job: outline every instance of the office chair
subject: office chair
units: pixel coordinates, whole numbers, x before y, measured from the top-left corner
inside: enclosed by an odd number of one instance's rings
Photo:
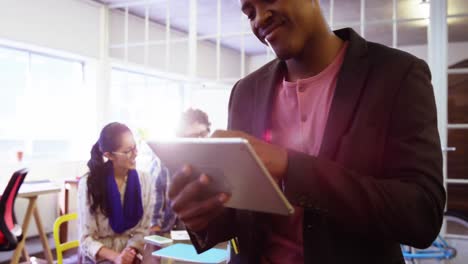
[[[18,191],[26,176],[29,170],[26,169],[22,169],[13,173],[13,174],[8,183],[8,184],[0,198],[0,251],[7,251],[12,250],[16,247],[18,243],[22,238],[22,228],[17,223],[14,211],[14,205],[15,201]]]
[[[406,262],[412,263],[416,263],[416,261],[421,260],[432,259],[440,261],[445,260],[450,260],[456,257],[458,251],[453,247],[449,246],[445,239],[439,235],[436,240],[432,244],[432,246],[426,249],[418,250],[411,248],[412,247],[402,245],[401,247],[404,258]]]
[[[62,264],[63,262],[63,251],[78,247],[79,245],[79,241],[77,240],[61,243],[59,238],[60,232],[60,225],[64,223],[72,220],[76,220],[78,218],[78,214],[76,213],[69,213],[71,214],[66,214],[59,217],[58,217],[54,223],[53,229],[54,243],[55,241],[57,260],[57,264]]]
[[[457,256],[457,249],[449,245],[447,241],[440,235],[439,235],[437,239],[433,242],[431,247],[424,249],[420,250],[414,249],[408,246],[401,246],[403,255],[406,261],[410,263],[416,263],[417,260],[434,259],[440,261],[445,260],[449,261]],[[464,211],[450,210],[444,213],[444,218],[448,224],[455,223],[459,226],[465,230],[468,230],[468,217]]]

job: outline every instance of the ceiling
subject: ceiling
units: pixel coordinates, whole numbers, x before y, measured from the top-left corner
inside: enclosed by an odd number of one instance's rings
[[[360,28],[357,24],[360,20],[360,0],[334,0],[334,28],[340,28],[350,26],[362,35]],[[243,31],[250,31],[248,23],[241,13],[238,0],[222,0],[222,17],[221,28],[222,34],[226,34]],[[427,20],[398,23],[398,34],[398,46],[427,44]],[[197,20],[198,36],[216,35],[217,0],[198,0],[197,9]],[[429,10],[429,4],[420,4],[421,0],[397,0],[397,13],[399,19],[410,19],[427,17]],[[392,0],[366,0],[366,10],[365,14],[367,22],[392,19]],[[171,27],[184,32],[188,32],[189,10],[189,0],[171,0]],[[367,23],[364,34],[367,39],[390,46],[392,45],[392,23]],[[448,18],[448,26],[449,42],[455,42],[468,41],[468,16],[464,17]],[[166,7],[166,0],[150,0],[149,12],[151,21],[165,25]],[[249,35],[244,38],[245,50],[248,55],[266,53],[266,48],[253,35]],[[468,0],[447,0],[448,15],[463,14],[468,14]],[[240,51],[242,40],[240,36],[224,37],[221,40],[222,45]],[[145,5],[131,5],[128,10],[133,14],[144,17],[145,11]],[[123,3],[143,3],[146,1],[136,0],[132,1],[126,0],[95,0],[108,5]],[[321,4],[325,17],[329,19],[329,0],[321,0]]]

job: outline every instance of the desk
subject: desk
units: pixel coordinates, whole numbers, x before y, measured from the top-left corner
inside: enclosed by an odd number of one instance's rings
[[[79,179],[65,179],[63,186],[63,199],[61,196],[61,200],[63,203],[61,206],[60,215],[64,215],[73,212],[77,212],[76,203],[76,200],[72,200],[75,202],[75,205],[70,208],[69,201],[71,196],[77,200],[77,195]],[[78,228],[77,223],[72,223],[72,228],[71,237],[69,237],[69,231],[68,233],[70,223],[66,222],[61,225],[59,232],[60,241],[70,241],[76,239],[77,234],[73,232],[73,228]]]
[[[33,215],[35,220],[38,231],[43,247],[45,256],[48,262],[49,263],[53,263],[53,256],[48,243],[47,238],[40,217],[37,207],[37,199],[39,195],[47,194],[56,193],[60,192],[60,187],[50,182],[38,182],[32,183],[24,182],[20,188],[18,193],[18,197],[27,199],[29,200],[28,205],[22,226],[23,233],[23,237],[15,250],[12,258],[10,262],[11,264],[18,263],[21,256],[21,252],[23,251],[26,261],[30,261],[29,255],[25,248],[25,242],[31,218]]]
[[[148,264],[152,263],[157,264],[170,263],[168,262],[163,262],[163,261],[160,257],[154,256],[152,255],[152,251],[153,252],[161,248],[161,247],[156,246],[151,244],[145,244],[145,246],[143,254],[143,259],[142,264]]]
[[[143,259],[142,264],[174,264],[189,263],[187,262],[175,261],[175,260],[154,256],[153,257],[152,252],[161,248],[152,244],[145,244],[145,248],[143,254]],[[223,242],[215,246],[215,248],[224,249],[226,249],[227,245],[227,242]],[[175,241],[175,243],[185,243],[190,244],[190,241]]]

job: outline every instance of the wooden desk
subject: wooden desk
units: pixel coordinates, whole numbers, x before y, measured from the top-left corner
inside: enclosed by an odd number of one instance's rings
[[[31,261],[25,247],[25,242],[32,214],[34,217],[38,231],[44,250],[44,254],[46,258],[48,263],[53,263],[53,256],[48,243],[47,237],[44,230],[37,207],[37,199],[39,195],[47,194],[56,193],[60,192],[60,187],[50,182],[42,182],[32,183],[24,182],[21,187],[18,193],[18,197],[27,199],[29,200],[28,205],[22,226],[23,233],[23,237],[17,246],[15,250],[12,258],[10,262],[12,264],[18,263],[21,256],[21,252],[23,252],[27,262]]]
[[[66,179],[63,184],[63,197],[60,198],[63,203],[60,208],[60,215],[64,215],[72,212],[76,212],[77,208],[74,205],[70,211],[70,204],[69,206],[70,198],[70,193],[73,192],[77,193],[79,179],[74,178],[76,179]],[[59,232],[59,235],[60,241],[70,241],[76,239],[76,237],[71,238],[70,240],[68,233],[69,228],[69,224],[70,223],[66,222],[61,225]],[[74,202],[76,203],[75,199]],[[73,231],[72,234],[73,236]]]

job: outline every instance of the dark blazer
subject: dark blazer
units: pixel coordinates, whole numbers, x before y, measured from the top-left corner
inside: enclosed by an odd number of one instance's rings
[[[440,142],[437,127],[437,114],[430,78],[430,72],[425,62],[407,53],[364,40],[351,29],[342,29],[334,33],[342,39],[350,42],[341,68],[320,151],[317,157],[289,150],[284,192],[290,203],[304,208],[303,234],[305,263],[373,263],[404,263],[399,244],[405,244],[420,248],[428,247],[440,231],[445,200],[445,192],[442,182],[442,159]],[[285,62],[274,60],[238,82],[232,91],[229,110],[229,129],[241,130],[260,138],[269,127],[275,90],[285,73]],[[259,227],[269,221],[269,215],[240,210],[226,209],[224,214],[193,242],[200,252],[220,242],[237,235],[241,253],[232,260],[239,263],[258,263],[262,251],[264,235]]]

